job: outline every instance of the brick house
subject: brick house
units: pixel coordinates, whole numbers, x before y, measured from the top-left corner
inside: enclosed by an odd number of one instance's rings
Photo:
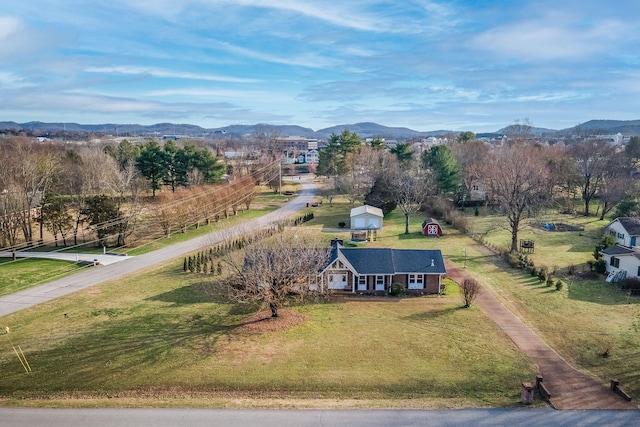
[[[440,250],[395,249],[385,248],[345,248],[338,242],[334,242],[327,267],[321,271],[317,282],[321,291],[331,290],[336,291],[343,291],[352,293],[387,294],[392,284],[397,283],[403,285],[408,293],[416,293],[437,294],[441,292],[442,281],[446,272],[442,255]]]

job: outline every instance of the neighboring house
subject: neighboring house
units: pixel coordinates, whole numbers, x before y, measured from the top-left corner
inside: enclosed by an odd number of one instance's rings
[[[608,273],[607,281],[616,282],[627,277],[640,277],[640,218],[630,217],[619,217],[605,227],[605,233],[614,236],[617,245],[602,250],[601,253],[606,264],[606,268]]]
[[[378,248],[345,248],[338,242],[334,242],[327,267],[320,274],[317,283],[321,291],[331,290],[355,293],[380,294],[386,294],[394,283],[402,284],[409,293],[440,294],[442,281],[446,272],[442,255],[440,250],[422,250]]]
[[[475,182],[470,186],[469,193],[469,201],[476,202],[481,201],[485,201],[487,198],[487,194],[485,189],[481,182]]]
[[[367,205],[362,206],[351,209],[350,216],[350,228],[353,230],[369,230],[373,229],[378,230],[382,228],[384,215],[383,214],[382,209]]]
[[[442,229],[439,223],[433,218],[425,219],[425,220],[422,224],[422,234],[425,236],[438,237],[443,234]]]

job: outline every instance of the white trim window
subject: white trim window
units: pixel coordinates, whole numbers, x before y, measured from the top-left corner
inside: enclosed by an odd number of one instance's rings
[[[408,277],[408,289],[423,289],[424,287],[424,275],[422,274],[409,274]]]
[[[358,275],[357,290],[360,291],[366,291],[367,289],[367,276],[365,275],[360,275],[359,277]]]

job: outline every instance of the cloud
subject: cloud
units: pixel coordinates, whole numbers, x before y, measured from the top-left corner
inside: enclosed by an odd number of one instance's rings
[[[618,35],[624,26],[622,22],[610,20],[598,22],[590,25],[567,21],[563,19],[540,19],[513,23],[509,25],[494,27],[471,39],[470,46],[474,48],[490,52],[498,57],[525,62],[560,60],[573,60],[590,59],[595,54],[606,51],[610,46],[612,42],[617,40]]]
[[[4,43],[8,42],[10,37],[15,34],[19,32],[23,27],[21,19],[11,16],[0,16],[0,43]]]
[[[13,89],[24,88],[34,86],[33,84],[28,82],[23,78],[12,73],[0,71],[0,89]]]
[[[162,78],[214,81],[232,83],[260,83],[261,79],[253,79],[214,75],[215,74],[206,74],[183,72],[156,68],[148,67],[122,66],[117,66],[113,67],[89,67],[85,69],[86,72],[93,73],[116,74],[147,76]]]

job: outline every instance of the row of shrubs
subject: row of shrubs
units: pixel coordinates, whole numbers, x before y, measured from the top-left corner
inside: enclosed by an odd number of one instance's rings
[[[243,235],[236,239],[226,241],[192,255],[184,258],[183,267],[183,272],[209,274],[213,275],[218,274],[222,274],[222,263],[216,260],[221,257],[225,256],[234,251],[239,250],[258,241],[268,238],[283,231],[289,225],[297,226],[314,218],[313,212],[310,212],[291,220],[280,221],[270,228],[256,231],[249,234]]]
[[[529,258],[527,254],[519,253],[514,253],[507,251],[503,251],[501,254],[502,258],[513,268],[517,268],[528,272],[532,276],[537,277],[539,281],[545,283],[547,287],[555,286],[556,290],[560,290],[565,286],[561,279],[556,277],[557,272],[557,268],[554,268],[551,272],[547,266],[541,266],[537,268],[536,267],[533,260]],[[575,266],[574,268],[574,274],[575,272]]]

